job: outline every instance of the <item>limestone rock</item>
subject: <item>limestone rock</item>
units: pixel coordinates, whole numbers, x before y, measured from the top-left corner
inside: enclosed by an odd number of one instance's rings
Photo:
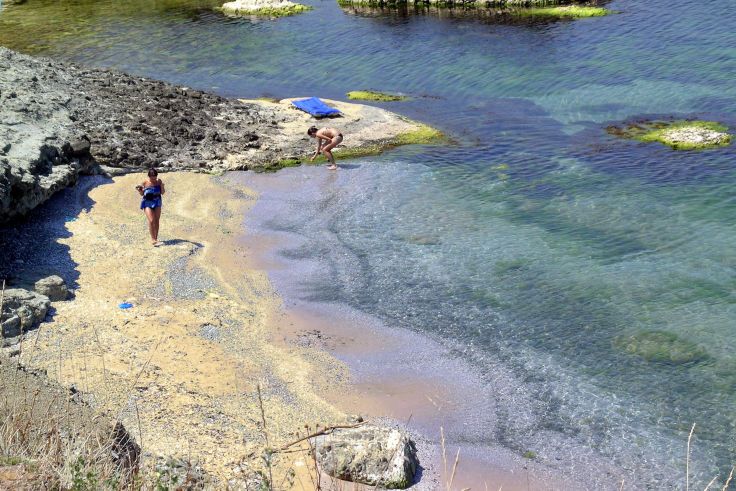
[[[50,301],[62,301],[67,299],[69,295],[68,289],[64,281],[60,276],[53,275],[37,281],[33,287],[36,292],[49,298]]]
[[[418,463],[415,445],[406,432],[393,428],[366,425],[361,427],[335,430],[331,435],[318,439],[316,445],[317,461],[322,471],[335,478],[390,489],[404,489],[412,484]]]
[[[229,14],[242,15],[261,15],[278,16],[295,14],[309,9],[309,7],[287,0],[236,0],[223,4],[222,11]]]
[[[2,337],[7,338],[17,337],[23,333],[38,326],[44,319],[50,305],[48,297],[23,289],[9,289],[5,291],[2,310],[0,314],[0,322],[2,325]]]
[[[676,128],[664,131],[662,135],[663,139],[670,142],[674,145],[707,146],[715,146],[727,144],[730,140],[730,135],[725,132],[696,126]]]

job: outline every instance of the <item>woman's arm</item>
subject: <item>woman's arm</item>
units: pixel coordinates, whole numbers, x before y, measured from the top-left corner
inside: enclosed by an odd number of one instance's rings
[[[323,142],[322,144],[322,139],[317,134],[317,146],[316,150],[314,154],[310,159],[310,161],[312,161],[319,155]]]
[[[160,193],[162,196],[165,192],[165,189],[163,181],[159,179],[160,187],[161,191]]]
[[[136,186],[136,190],[137,190],[140,196],[143,196],[145,184],[145,180],[143,183]]]

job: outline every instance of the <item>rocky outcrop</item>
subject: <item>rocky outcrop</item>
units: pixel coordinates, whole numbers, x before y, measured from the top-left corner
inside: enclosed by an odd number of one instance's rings
[[[335,478],[390,489],[403,489],[412,484],[418,464],[415,445],[406,432],[398,429],[366,425],[358,427],[336,430],[331,434],[318,440],[316,446],[317,461],[322,471]]]
[[[220,10],[225,14],[238,16],[249,15],[253,15],[269,17],[280,17],[292,15],[313,9],[308,6],[286,0],[235,0],[224,4]]]
[[[645,142],[658,142],[668,146],[675,150],[691,150],[715,148],[731,145],[732,136],[728,131],[727,127],[718,122],[694,120],[672,120],[644,120],[631,122],[620,126],[607,126],[606,131],[611,135],[623,138],[633,139]]]
[[[26,56],[0,47],[0,223],[25,214],[60,189],[74,183],[80,174],[100,172],[115,174],[141,170],[153,166],[163,170],[221,171],[272,168],[285,159],[309,155],[312,145],[304,130],[317,121],[294,109],[288,101],[276,102],[229,99],[197,90],[109,70],[89,68]],[[343,112],[343,117],[336,124],[351,134],[344,145],[349,148],[386,148],[386,141],[394,142],[404,132],[416,130],[419,125],[381,109],[361,106],[374,111],[368,119],[364,111]],[[354,138],[358,132],[371,138]]]
[[[41,295],[48,297],[50,301],[65,301],[69,296],[69,291],[64,281],[61,277],[54,275],[35,281],[34,290]]]
[[[2,345],[13,344],[17,341],[19,336],[31,329],[38,327],[45,317],[48,311],[50,304],[48,297],[23,289],[9,289],[4,292],[3,298],[2,311],[0,314],[0,324],[2,327]]]

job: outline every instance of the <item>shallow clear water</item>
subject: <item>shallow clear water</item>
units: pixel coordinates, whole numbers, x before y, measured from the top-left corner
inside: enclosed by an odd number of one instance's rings
[[[521,377],[537,401],[535,428],[513,426],[495,436],[513,447],[530,448],[529,436],[542,429],[566,434],[615,459],[624,468],[649,460],[652,475],[639,477],[657,489],[682,481],[684,445],[692,422],[698,423],[694,472],[705,485],[715,473],[727,474],[736,453],[736,340],[736,252],[734,147],[700,152],[674,152],[663,146],[617,140],[605,133],[605,125],[648,115],[708,118],[736,127],[736,19],[728,2],[671,0],[614,1],[607,5],[620,14],[581,21],[505,25],[486,20],[343,10],[331,1],[313,2],[315,11],[276,21],[233,20],[210,10],[212,1],[30,1],[0,9],[0,44],[30,52],[106,66],[241,97],[315,95],[342,99],[346,91],[369,88],[415,95],[413,101],[385,106],[435,125],[452,135],[457,144],[439,147],[406,147],[377,158],[359,160],[341,171],[333,190],[300,205],[271,224],[304,236],[305,246],[286,252],[293,257],[321,257],[329,263],[322,274],[305,280],[304,296],[346,302],[392,323],[460,340],[481,367],[484,359],[501,360]],[[634,355],[630,337],[651,330],[675,334],[674,348],[686,352],[687,362],[663,362]],[[331,244],[345,254],[328,254],[326,236]]]

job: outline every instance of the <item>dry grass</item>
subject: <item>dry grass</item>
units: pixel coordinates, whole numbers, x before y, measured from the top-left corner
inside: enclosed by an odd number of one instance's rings
[[[0,458],[6,464],[13,464],[15,469],[8,469],[9,465],[5,465],[5,479],[11,481],[20,480],[14,485],[21,487],[35,483],[44,483],[44,488],[57,489],[89,489],[104,488],[115,489],[129,485],[132,481],[137,470],[137,447],[130,446],[132,442],[120,425],[115,425],[95,414],[89,408],[72,401],[69,393],[48,383],[43,377],[27,372],[19,365],[11,362],[6,358],[0,358],[0,415]]]

